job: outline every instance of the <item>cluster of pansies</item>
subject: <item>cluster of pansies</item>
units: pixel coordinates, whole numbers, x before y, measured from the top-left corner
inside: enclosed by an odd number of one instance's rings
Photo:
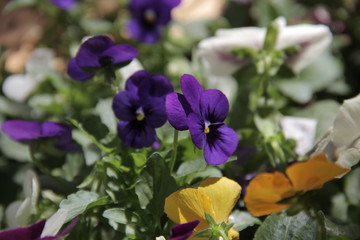
[[[8,228],[0,232],[0,240],[32,240],[88,238],[121,239],[192,240],[239,240],[242,229],[260,223],[265,232],[284,230],[270,228],[264,216],[274,214],[294,217],[303,211],[317,227],[311,234],[321,240],[336,233],[329,231],[330,222],[314,203],[317,193],[326,183],[345,176],[357,166],[360,158],[360,96],[345,101],[338,113],[333,115],[333,124],[313,147],[317,120],[283,115],[294,112],[295,107],[287,109],[285,104],[296,104],[287,98],[281,82],[295,80],[330,44],[332,37],[328,26],[305,24],[286,26],[285,17],[276,18],[267,28],[249,27],[234,29],[217,29],[213,37],[192,42],[191,52],[195,55],[188,57],[190,51],[168,35],[173,10],[185,2],[180,0],[130,0],[121,10],[126,13],[119,23],[124,28],[111,33],[90,34],[77,42],[65,56],[62,72],[56,72],[53,67],[55,53],[46,48],[36,49],[25,64],[25,74],[15,80],[10,77],[5,79],[2,88],[7,99],[0,97],[0,110],[1,130],[8,138],[29,150],[30,170],[26,168],[21,201],[11,202],[4,212]],[[58,16],[76,13],[87,1],[48,1],[59,9],[49,10]],[[184,54],[182,61],[190,64],[173,72],[171,63],[179,53]],[[12,100],[8,106],[22,106],[21,111],[14,111],[3,117],[1,104]],[[360,231],[351,232],[340,228],[338,235],[355,236],[360,238]],[[211,87],[228,85],[231,81],[237,88],[224,91]],[[51,106],[41,105],[41,99],[51,100]],[[69,35],[77,36],[75,27]],[[22,83],[24,88],[20,92],[16,90]],[[303,101],[298,109],[307,107]],[[0,170],[4,164],[0,155]],[[0,204],[0,224],[3,209]],[[4,142],[0,137],[0,149]],[[118,18],[112,14],[108,19]],[[35,172],[42,172],[40,178]],[[308,106],[312,104],[306,97]],[[241,222],[243,215],[246,223]]]

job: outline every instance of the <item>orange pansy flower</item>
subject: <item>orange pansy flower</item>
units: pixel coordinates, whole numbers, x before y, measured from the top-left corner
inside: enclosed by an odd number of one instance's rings
[[[319,154],[306,161],[302,162],[298,162],[290,166],[286,170],[286,177],[282,172],[267,173],[263,173],[256,176],[250,183],[247,189],[245,198],[244,198],[246,206],[252,215],[257,216],[267,215],[289,207],[289,204],[280,203],[278,202],[284,199],[293,196],[297,193],[305,192],[323,187],[323,184],[342,174],[346,173],[350,169],[343,168],[328,160],[325,154]]]

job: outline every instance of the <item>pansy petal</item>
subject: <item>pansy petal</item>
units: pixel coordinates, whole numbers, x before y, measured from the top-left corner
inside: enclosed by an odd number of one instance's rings
[[[210,89],[202,92],[200,98],[200,112],[203,117],[211,123],[222,122],[224,121],[229,111],[229,103],[225,95],[220,91],[216,89]]]
[[[218,223],[227,221],[230,215],[233,208],[239,199],[241,191],[241,186],[236,182],[228,178],[224,177],[219,178],[215,177],[210,177],[203,181],[197,189],[204,192],[211,200],[213,204],[213,208],[215,213],[214,220]]]
[[[123,45],[114,45],[105,50],[101,55],[101,57],[111,57],[113,65],[125,62],[129,62],[138,56],[138,52],[137,49],[131,46],[126,44],[121,44]]]
[[[140,70],[131,75],[129,79],[127,80],[125,85],[125,89],[129,91],[137,92],[138,88],[139,88],[144,85],[144,88],[150,89],[150,80],[151,76],[148,72],[144,70]]]
[[[199,112],[199,106],[200,96],[203,90],[203,89],[196,78],[191,75],[187,74],[184,74],[180,79],[180,81],[181,89],[186,99],[190,105],[193,111],[197,113]]]
[[[300,191],[304,191],[304,192],[322,187],[323,184],[335,178],[336,177],[349,171],[349,169],[343,168],[334,163],[329,161],[325,154],[318,154],[313,157],[307,161],[294,163],[294,164],[287,168],[286,173],[291,181],[295,190]]]
[[[178,223],[185,223],[197,220],[201,222],[199,224],[194,231],[198,231],[209,227],[205,219],[205,212],[209,213],[210,215],[214,216],[214,211],[212,207],[212,203],[210,198],[203,192],[196,189],[190,188],[180,190],[173,193],[165,199],[165,203],[164,210],[167,215],[173,222]]]
[[[174,91],[173,87],[170,81],[165,76],[158,74],[154,74],[151,79],[152,81],[152,87],[150,91],[151,96],[156,97],[163,97],[167,94]]]
[[[214,165],[218,165],[223,163],[227,161],[230,156],[235,152],[239,140],[237,135],[235,131],[224,124],[216,129],[212,129],[210,126],[210,131],[206,137],[206,142],[204,150],[204,155],[205,161],[209,164]]]
[[[178,224],[173,227],[172,226],[170,240],[185,240],[192,235],[193,231],[197,226],[200,222],[200,221],[196,220],[198,221],[192,221],[187,223],[179,224]]]
[[[114,98],[112,107],[115,114],[118,119],[126,121],[131,121],[136,119],[136,112],[139,107],[140,107],[140,103],[139,101],[134,94],[128,91],[120,91]]]
[[[289,180],[283,173],[279,172],[275,172],[273,173],[263,173],[258,175],[251,180],[247,188],[246,193],[244,200],[247,208],[253,216],[260,216],[270,214],[281,210],[289,206],[286,204],[278,204],[277,202],[281,200],[291,196],[297,192],[293,189]]]
[[[73,79],[79,81],[84,81],[94,76],[94,74],[88,73],[80,69],[80,68],[76,62],[76,60],[77,59],[73,58],[69,61],[67,69],[67,74]]]
[[[0,232],[0,239],[9,240],[17,240],[21,239],[22,240],[32,240],[36,239],[40,236],[45,224],[46,220],[42,220],[29,226],[5,230]]]
[[[344,102],[340,108],[340,112],[336,117],[334,121],[332,138],[336,146],[339,147],[343,146],[345,147],[350,145],[355,140],[359,137],[360,129],[360,95],[355,97],[344,101]]]
[[[168,120],[173,127],[178,130],[186,130],[188,129],[187,120],[187,115],[192,111],[190,106],[183,95],[174,92],[167,95],[166,96],[166,102],[165,100],[166,107],[166,111]]]
[[[169,23],[171,20],[171,11],[172,9],[180,4],[181,0],[161,0],[161,3],[156,6],[158,14],[157,18],[157,23],[161,25],[165,25]]]
[[[65,10],[69,10],[74,7],[74,6],[76,2],[76,0],[50,0],[50,2],[60,8]]]
[[[144,122],[134,121],[128,122],[124,121],[120,121],[118,125],[118,133],[119,137],[123,140],[124,144],[124,145],[135,148],[149,147],[150,146],[156,141],[156,133],[154,129],[149,125]]]
[[[188,121],[187,122],[191,136],[193,142],[196,147],[200,149],[203,149],[205,145],[206,138],[206,134],[204,131],[205,128],[205,124],[201,116],[195,113],[190,113],[188,117]]]
[[[155,26],[150,28],[142,25],[141,22],[136,19],[131,19],[127,25],[127,30],[132,37],[138,41],[150,44],[154,43],[160,39],[160,32],[159,28]]]
[[[25,141],[37,139],[42,136],[41,135],[41,124],[37,122],[18,120],[8,120],[10,121],[5,121],[2,125],[2,130],[8,137],[14,141]]]
[[[81,45],[79,50],[75,58],[77,63],[80,68],[85,67],[92,67],[94,68],[101,67],[99,60],[99,56],[101,56],[103,52],[109,48],[114,45],[112,41],[109,37],[105,36],[96,36],[87,40]]]
[[[146,102],[142,104],[145,117],[148,122],[153,128],[157,128],[160,127],[165,124],[165,123],[167,119],[165,107],[165,100],[162,98],[151,98],[149,97]]]

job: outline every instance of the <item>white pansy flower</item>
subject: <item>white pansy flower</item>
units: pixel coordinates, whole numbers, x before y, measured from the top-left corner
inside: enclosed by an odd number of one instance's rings
[[[3,83],[2,89],[5,96],[14,101],[19,102],[24,102],[36,89],[41,82],[45,79],[46,71],[51,71],[54,58],[54,54],[51,49],[43,48],[38,48],[33,51],[30,55],[25,65],[25,74],[17,74],[11,75],[6,78]]]
[[[122,78],[121,87],[121,89],[124,89],[125,87],[126,80],[136,72],[144,69],[143,68],[143,67],[139,60],[135,58],[127,65],[119,69],[120,74]]]
[[[358,163],[360,158],[360,95],[359,95],[351,99],[345,100],[343,104],[340,108],[340,112],[336,117],[334,121],[331,138],[332,141],[337,148],[337,155],[338,157],[336,163],[343,167],[350,168]]]
[[[247,60],[239,59],[230,53],[232,49],[241,48],[251,48],[257,50],[261,49],[266,35],[267,28],[251,27],[242,27],[244,28],[226,29],[220,29],[216,31],[215,36],[201,41],[199,47],[197,54],[200,58],[206,70],[212,74],[219,75],[231,75],[245,64]],[[324,25],[319,25],[303,24],[290,26],[286,26],[285,18],[281,17],[275,20],[275,24],[278,29],[278,36],[276,44],[276,49],[281,49],[292,46],[299,46],[300,50],[296,55],[287,60],[288,65],[296,72],[300,71],[318,57],[330,44],[332,37],[331,33],[328,27]]]
[[[157,236],[155,240],[165,240],[167,239],[163,236],[159,236],[158,238]]]
[[[13,228],[26,225],[28,221],[31,214],[35,213],[36,206],[40,191],[39,184],[36,174],[32,170],[27,170],[23,185],[23,191],[26,198],[22,201],[16,201],[10,204],[7,208],[5,212],[6,219],[8,224],[10,228]]]
[[[296,147],[295,151],[298,155],[302,156],[306,154],[312,148],[314,141],[316,132],[317,120],[308,118],[292,117],[288,116],[284,117],[280,120],[280,125],[285,137],[293,139],[296,141]]]

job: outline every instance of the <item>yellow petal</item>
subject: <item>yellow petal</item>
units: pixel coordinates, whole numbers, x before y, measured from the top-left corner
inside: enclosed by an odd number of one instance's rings
[[[307,161],[303,162],[299,162],[294,164],[287,168],[286,173],[290,179],[292,183],[295,190],[304,192],[322,187],[323,184],[342,174],[346,173],[350,169],[343,168],[328,160],[325,154],[318,154],[313,157]]]
[[[213,215],[214,219],[217,223],[227,222],[233,208],[237,202],[240,196],[241,190],[241,186],[236,182],[232,180],[225,177],[218,178],[214,177],[210,177],[203,181],[198,188],[198,190],[203,191],[211,200],[215,215]]]
[[[228,233],[228,236],[230,240],[239,240],[239,232],[238,232],[232,228],[231,228]]]
[[[203,192],[193,188],[189,188],[180,190],[173,193],[165,199],[165,205],[164,210],[167,215],[173,222],[181,224],[196,220],[200,221],[199,225],[195,229],[195,231],[199,231],[208,227],[208,225],[205,219],[205,211],[213,216],[214,216],[214,211],[212,207],[210,198]]]
[[[260,216],[270,214],[281,210],[289,206],[286,204],[278,204],[277,202],[286,198],[292,196],[296,193],[293,189],[288,178],[284,174],[280,172],[275,172],[273,173],[263,173],[258,175],[253,179],[251,181],[246,190],[246,194],[244,200],[247,208],[252,215],[256,216]]]

